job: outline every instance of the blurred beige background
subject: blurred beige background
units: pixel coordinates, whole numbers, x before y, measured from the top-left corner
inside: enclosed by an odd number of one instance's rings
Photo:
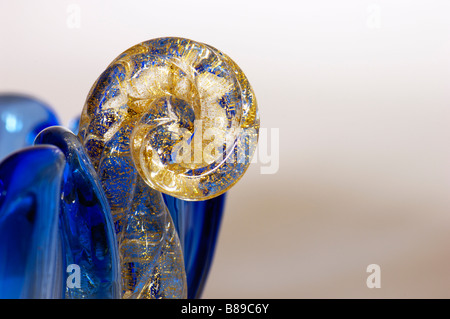
[[[243,69],[254,88],[259,104],[262,128],[270,137],[273,129],[279,129],[279,143],[261,142],[272,151],[272,168],[279,167],[275,174],[261,174],[262,167],[269,166],[260,156],[240,182],[230,191],[214,262],[204,294],[204,298],[450,298],[450,34],[450,1],[379,0],[262,1],[84,1],[0,1],[0,92],[27,92],[53,105],[65,125],[80,112],[90,87],[111,60],[127,48],[142,41],[163,36],[180,36],[210,44],[231,56]],[[381,266],[381,288],[368,289],[366,266],[374,263]]]

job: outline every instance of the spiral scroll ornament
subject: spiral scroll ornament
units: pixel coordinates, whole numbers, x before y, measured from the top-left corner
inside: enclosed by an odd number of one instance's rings
[[[99,77],[89,92],[81,117],[78,134],[99,176],[111,207],[121,252],[124,297],[176,297],[185,296],[185,273],[175,267],[183,261],[178,238],[160,192],[185,200],[206,200],[223,194],[242,177],[249,165],[257,144],[259,128],[259,119],[256,99],[247,78],[237,64],[226,55],[211,46],[183,38],[158,38],[135,45],[118,56]]]
[[[160,38],[138,44],[123,53],[111,63],[92,88],[81,117],[80,136],[88,146],[93,145],[93,156],[99,158],[105,144],[125,127],[130,135],[129,148],[134,165],[145,182],[154,189],[184,200],[203,200],[217,196],[225,192],[241,178],[249,164],[257,144],[259,125],[257,103],[252,89],[242,70],[227,56],[211,46],[181,38]]]

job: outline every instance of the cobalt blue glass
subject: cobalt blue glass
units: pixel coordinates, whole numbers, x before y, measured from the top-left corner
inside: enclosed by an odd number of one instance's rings
[[[21,298],[62,298],[62,281],[60,240],[58,232],[58,220],[61,180],[65,165],[64,155],[59,149],[53,146],[38,146],[25,148],[5,158],[0,164],[0,298],[16,299]]]
[[[187,201],[176,198],[166,194],[162,195],[172,217],[174,224],[179,236],[182,248],[186,271],[188,292],[188,299],[200,298],[203,291],[213,258],[225,203],[226,193],[217,197],[203,201]]]
[[[40,131],[48,126],[59,125],[59,121],[51,108],[42,102],[30,97],[16,94],[4,94],[0,96],[0,160],[15,151],[21,148],[32,145],[35,138]]]
[[[110,208],[96,173],[85,152],[77,136],[64,127],[54,126],[44,130],[37,136],[35,144],[51,144],[57,146],[64,154],[66,162],[61,189],[60,231],[62,239],[62,247],[64,264],[63,270],[72,265],[79,267],[80,279],[78,287],[72,282],[67,282],[65,286],[65,297],[70,299],[107,298],[120,298],[121,294],[119,257],[117,243]]]
[[[69,129],[76,135],[78,134],[79,125],[80,121],[80,116],[78,116],[76,117],[70,121],[69,125]]]

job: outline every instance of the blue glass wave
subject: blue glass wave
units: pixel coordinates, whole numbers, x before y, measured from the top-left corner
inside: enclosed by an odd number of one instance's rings
[[[58,233],[58,217],[61,180],[65,165],[64,156],[60,150],[53,146],[39,146],[26,148],[10,155],[0,163],[0,298],[31,298],[35,299],[46,298],[62,298],[62,282],[60,241]]]
[[[110,208],[96,173],[87,156],[77,136],[66,128],[54,126],[44,130],[37,136],[35,144],[51,144],[57,146],[63,153],[67,163],[64,172],[62,183],[60,223],[64,261],[64,269],[70,265],[76,265],[80,271],[80,278],[79,287],[74,286],[72,282],[65,285],[65,297],[73,299],[77,298],[121,298],[119,258],[117,243]]]
[[[186,201],[164,194],[163,195],[164,200],[173,220],[176,229],[179,235],[180,241],[182,247],[185,264],[189,299],[200,298],[203,291],[213,258],[223,213],[226,196],[226,193],[217,197],[203,201]]]
[[[55,125],[59,125],[59,121],[51,108],[45,104],[33,98],[21,95],[13,94],[0,95],[0,160],[4,158],[13,152],[27,146],[31,146],[35,138],[40,131],[47,127]]]

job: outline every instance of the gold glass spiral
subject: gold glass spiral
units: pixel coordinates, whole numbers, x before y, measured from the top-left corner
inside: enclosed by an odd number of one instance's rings
[[[143,180],[154,189],[184,200],[203,200],[217,196],[225,192],[241,178],[249,164],[257,144],[259,125],[257,105],[253,91],[244,73],[229,57],[211,46],[182,38],[160,38],[138,44],[123,53],[113,61],[91,90],[81,117],[80,134],[86,142],[97,143],[99,150],[121,127],[128,126],[130,137],[130,152],[135,166]],[[93,129],[92,122],[96,123],[98,129]]]
[[[140,43],[127,50],[116,58],[99,77],[91,89],[82,112],[78,134],[97,172],[112,212],[120,251],[123,293],[123,298],[186,298],[186,277],[179,239],[160,192],[185,200],[204,200],[223,194],[238,181],[247,169],[257,144],[259,127],[259,120],[256,99],[247,78],[238,66],[227,56],[211,46],[182,38],[160,38]]]

